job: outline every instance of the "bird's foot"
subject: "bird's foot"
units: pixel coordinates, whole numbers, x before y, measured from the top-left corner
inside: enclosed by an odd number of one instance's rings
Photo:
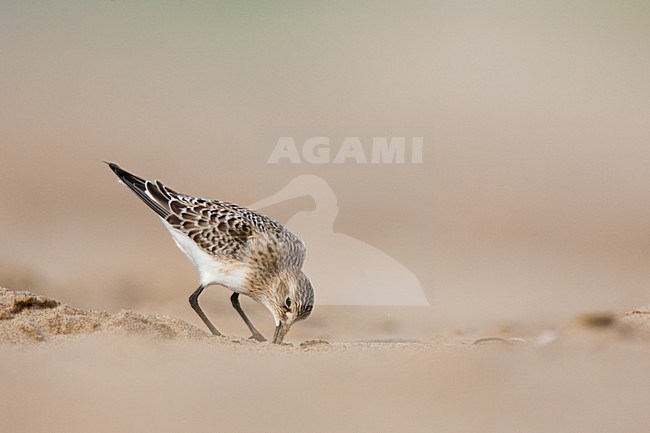
[[[267,340],[266,338],[259,333],[255,333],[248,339],[252,339],[255,340],[259,342],[266,342]]]
[[[213,336],[221,337],[223,336],[216,328],[212,327],[209,328]]]

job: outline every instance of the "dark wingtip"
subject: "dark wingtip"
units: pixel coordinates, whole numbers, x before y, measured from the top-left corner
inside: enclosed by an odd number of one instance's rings
[[[111,162],[105,161],[101,161],[103,162],[109,166],[112,170],[114,172],[119,175],[121,173],[119,172],[124,172],[124,170],[116,164]]]
[[[104,161],[118,177],[120,181],[132,190],[146,204],[160,216],[165,219],[170,212],[162,206],[156,199],[147,194],[147,185],[149,182],[142,178],[128,172],[114,163]]]
[[[137,183],[137,181],[142,182],[144,185],[145,180],[138,177],[126,171],[116,164],[111,162],[103,161],[107,164],[116,175],[123,181],[128,181]]]
[[[137,186],[140,191],[145,191],[145,186],[146,180],[139,177],[123,169],[116,164],[111,162],[103,161],[107,164],[116,175],[126,184],[131,187]]]

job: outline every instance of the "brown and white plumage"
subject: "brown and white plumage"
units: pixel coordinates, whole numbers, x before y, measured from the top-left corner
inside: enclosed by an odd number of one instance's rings
[[[239,305],[238,294],[244,294],[265,305],[272,313],[276,322],[276,334],[273,342],[280,342],[293,322],[307,318],[313,306],[313,288],[301,269],[306,253],[304,243],[274,219],[232,203],[189,196],[175,191],[158,181],[149,181],[129,173],[113,163],[107,163],[117,176],[162,219],[178,246],[188,257],[199,271],[201,285],[189,299],[192,306],[214,334],[220,335],[198,306],[198,296],[205,287],[214,284],[223,285],[234,292],[231,301],[253,333],[253,337],[259,340],[264,339],[250,322]]]

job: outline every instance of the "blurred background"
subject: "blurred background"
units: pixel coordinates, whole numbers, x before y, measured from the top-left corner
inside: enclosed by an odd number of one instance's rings
[[[273,2],[177,2],[72,1],[40,2],[20,0],[0,3],[0,240],[0,285],[47,295],[79,307],[169,314],[203,326],[186,301],[198,283],[197,275],[157,218],[117,181],[101,160],[115,161],[143,177],[160,179],[179,191],[248,205],[276,193],[298,174],[316,174],[325,178],[336,195],[339,210],[333,229],[378,248],[413,272],[432,307],[321,306],[294,334],[306,337],[402,337],[432,335],[442,326],[464,327],[480,323],[558,323],[584,311],[625,311],[648,303],[650,274],[650,97],[649,72],[650,6],[647,2]],[[263,163],[280,136],[329,136],[335,148],[344,136],[378,137],[386,133],[424,136],[423,164],[364,166],[348,162],[335,167]],[[246,334],[223,289],[215,286],[200,298],[208,315],[228,333]],[[268,208],[267,212],[282,221],[316,206],[307,194]],[[273,324],[265,309],[250,302],[245,305],[268,334]]]

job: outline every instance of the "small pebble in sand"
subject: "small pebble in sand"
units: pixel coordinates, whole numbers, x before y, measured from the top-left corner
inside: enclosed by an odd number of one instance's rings
[[[300,342],[300,347],[302,348],[306,348],[324,345],[329,345],[329,342],[324,340],[319,339],[316,339],[312,340],[308,340],[301,343]]]
[[[614,314],[610,313],[588,313],[578,316],[578,322],[582,325],[586,327],[601,328],[605,328],[613,326],[616,324],[616,318]]]
[[[487,338],[482,338],[475,340],[472,344],[472,345],[476,345],[489,344],[496,343],[513,344],[512,342],[502,338],[496,337],[485,337]]]

